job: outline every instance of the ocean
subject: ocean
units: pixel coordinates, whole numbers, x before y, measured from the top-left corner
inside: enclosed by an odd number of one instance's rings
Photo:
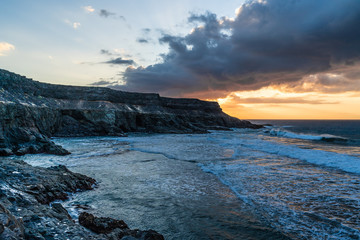
[[[57,138],[53,140],[73,153],[69,156],[31,155],[17,157],[33,165],[48,167],[57,164],[66,165],[70,170],[88,175],[97,179],[98,185],[95,190],[75,194],[68,200],[63,203],[74,218],[84,209],[99,216],[108,216],[124,220],[132,228],[153,229],[163,234],[166,239],[360,239],[360,121],[290,120],[253,120],[254,123],[268,124],[264,129],[235,129],[231,131],[212,131],[208,134],[130,134],[126,137]]]

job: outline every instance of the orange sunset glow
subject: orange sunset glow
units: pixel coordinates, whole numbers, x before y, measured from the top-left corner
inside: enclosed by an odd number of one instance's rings
[[[308,93],[295,93],[283,92],[279,89],[269,87],[258,90],[252,91],[233,92],[225,98],[216,99],[224,111],[230,115],[243,119],[360,119],[360,112],[355,110],[360,107],[360,94],[357,92],[352,92],[332,94],[318,93],[314,92]]]

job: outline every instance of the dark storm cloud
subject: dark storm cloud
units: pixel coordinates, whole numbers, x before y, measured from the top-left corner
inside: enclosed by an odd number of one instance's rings
[[[239,90],[255,89],[274,84],[286,84],[297,83],[305,77],[311,74],[324,73],[333,69],[342,64],[352,66],[358,64],[360,53],[360,1],[354,0],[331,1],[325,0],[276,0],[258,1],[252,0],[241,6],[235,19],[219,18],[214,13],[208,13],[201,15],[191,15],[188,21],[199,26],[186,36],[163,35],[159,42],[169,45],[169,53],[162,56],[162,63],[152,65],[145,68],[128,68],[123,75],[127,84],[121,88],[134,91],[153,91],[168,95],[178,95],[196,92],[212,91],[214,90],[227,92]]]
[[[310,92],[308,91],[327,93],[338,93],[352,91],[360,91],[360,65],[359,63],[352,66],[345,63],[345,65],[335,66],[332,70],[325,73],[321,73],[309,75],[297,82],[293,82],[282,84],[282,88],[288,91],[299,92]]]
[[[124,59],[120,57],[107,61],[103,63],[118,65],[130,65],[135,64],[134,60],[128,59]]]

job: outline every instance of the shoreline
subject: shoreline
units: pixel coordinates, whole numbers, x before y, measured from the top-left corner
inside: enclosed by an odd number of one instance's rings
[[[0,157],[0,240],[39,239],[60,239],[121,239],[125,236],[131,236],[135,239],[148,239],[159,240],[164,239],[162,235],[152,230],[144,231],[129,229],[126,224],[119,220],[102,217],[96,217],[83,211],[80,215],[80,224],[76,223],[58,200],[66,200],[71,193],[75,194],[82,191],[92,190],[96,182],[94,179],[78,173],[74,173],[62,165],[55,166],[47,168],[32,166],[23,161]]]
[[[104,137],[99,138],[69,139],[59,139],[56,143],[68,148],[75,153],[66,157],[54,156],[52,162],[47,162],[48,155],[30,155],[21,157],[31,164],[47,166],[51,164],[67,164],[72,171],[79,172],[93,177],[98,180],[100,185],[95,190],[78,193],[69,201],[64,202],[64,206],[68,211],[79,210],[78,205],[88,208],[87,212],[97,215],[103,215],[115,218],[121,217],[129,226],[138,227],[142,229],[152,228],[163,234],[166,239],[208,239],[212,237],[216,239],[230,239],[227,234],[239,237],[248,236],[243,239],[251,239],[257,235],[257,239],[288,239],[270,227],[257,220],[251,210],[235,196],[229,188],[220,182],[216,176],[202,171],[195,161],[180,161],[168,158],[161,154],[139,151],[133,148],[132,137],[128,139],[120,138],[116,139]],[[134,137],[146,143],[154,137],[171,136],[162,134],[149,137]],[[207,135],[191,135],[203,138]],[[182,135],[171,135],[177,139]],[[89,153],[87,149],[92,149]]]
[[[140,93],[120,91],[108,88],[68,86],[41,83],[12,72],[0,69],[0,156],[21,155],[39,153],[48,153],[58,155],[66,155],[71,153],[49,139],[58,136],[66,137],[81,136],[122,136],[127,133],[133,132],[156,133],[205,133],[213,129],[226,130],[234,127],[245,128],[258,128],[262,126],[232,117],[224,113],[217,102],[202,101],[198,99],[172,98],[163,97],[155,93]]]
[[[313,189],[312,182],[305,180],[320,173],[340,179],[345,183],[352,176],[353,187],[357,188],[358,178],[345,172],[319,165],[306,163],[300,159],[294,160],[280,155],[272,154],[275,142],[272,148],[263,148],[260,141],[248,143],[245,149],[252,151],[260,148],[269,158],[259,159],[246,152],[238,152],[235,157],[227,150],[240,148],[242,141],[230,145],[226,145],[234,138],[248,138],[235,132],[215,131],[210,134],[156,134],[130,135],[126,138],[103,137],[61,138],[54,139],[55,143],[67,148],[74,153],[67,156],[58,156],[43,154],[1,158],[19,163],[21,159],[32,165],[45,167],[61,164],[65,165],[74,172],[78,172],[97,179],[99,184],[94,190],[75,193],[70,200],[61,203],[69,212],[73,209],[82,211],[87,206],[86,212],[99,216],[113,217],[95,221],[112,221],[120,216],[130,226],[136,226],[142,229],[152,228],[160,232],[168,239],[191,239],[186,237],[178,238],[176,233],[190,234],[198,239],[209,239],[202,234],[212,232],[217,239],[238,239],[236,238],[217,237],[216,233],[220,230],[224,233],[247,234],[258,239],[289,239],[285,235],[296,238],[298,229],[296,227],[289,232],[278,226],[279,222],[272,224],[273,218],[267,214],[274,210],[279,212],[281,218],[291,217],[285,209],[267,207],[266,201],[272,201],[267,198],[256,199],[255,206],[247,208],[243,197],[255,199],[252,192],[260,191],[271,193],[273,187],[278,189],[274,193],[284,196],[295,204],[299,204],[296,199],[304,194],[319,194],[306,190]],[[299,170],[305,191],[298,189],[300,195],[290,195],[286,184],[280,184],[293,175],[281,175],[286,166]],[[332,227],[332,222],[324,222],[319,220],[305,226]],[[351,186],[344,188],[340,181],[335,192],[348,192]],[[319,212],[309,215],[300,211],[304,221],[308,221],[310,217],[317,217]],[[201,163],[215,171],[214,174],[200,169]],[[278,165],[279,169],[271,167],[280,157],[282,164]],[[243,186],[237,184],[237,176],[242,176]],[[234,190],[244,192],[240,198],[235,196]],[[13,168],[14,179],[18,178],[18,170]],[[311,172],[305,179],[301,172]],[[228,172],[237,169],[240,165],[243,171]],[[266,219],[262,219],[262,210],[265,210]],[[324,199],[320,192],[318,204]],[[263,184],[267,187],[270,181],[272,188],[263,188]],[[0,171],[7,165],[0,163]],[[200,230],[191,228],[194,226],[202,226]],[[349,233],[357,231],[346,228]],[[259,160],[265,165],[256,165]],[[254,178],[249,182],[245,181],[249,177]],[[251,216],[255,217],[251,221],[246,220]],[[328,234],[335,234],[330,228]],[[253,166],[261,172],[253,171]],[[329,216],[334,213],[329,208]],[[264,170],[271,175],[263,174]],[[307,208],[307,204],[299,207]],[[57,167],[59,172],[63,167]],[[250,135],[257,133],[250,131]],[[254,219],[259,220],[256,225]],[[349,202],[349,208],[353,207]]]

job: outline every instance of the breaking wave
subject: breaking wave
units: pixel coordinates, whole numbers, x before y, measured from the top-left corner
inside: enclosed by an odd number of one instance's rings
[[[318,134],[320,135],[305,134],[297,133],[286,130],[279,128],[274,128],[265,131],[268,133],[272,136],[282,137],[298,139],[315,141],[334,142],[345,143],[349,142],[349,139],[339,136],[337,136],[329,134]]]

